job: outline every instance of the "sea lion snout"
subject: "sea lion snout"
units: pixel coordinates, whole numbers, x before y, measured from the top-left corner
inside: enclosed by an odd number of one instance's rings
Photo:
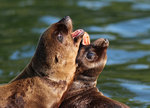
[[[70,32],[72,32],[72,27],[73,29],[72,24],[72,19],[68,16],[66,16],[59,21],[57,21],[59,22],[57,23],[64,24]]]
[[[66,16],[59,21],[61,23],[72,23],[72,21],[70,17],[68,16]]]
[[[104,39],[106,44],[109,44],[109,40],[108,39]]]
[[[95,42],[94,40],[93,46],[103,48],[101,47],[107,48],[109,45],[109,40],[104,38],[101,38],[97,40]]]
[[[70,37],[69,38],[71,37],[71,41],[72,39],[75,46],[79,46],[81,40],[84,34],[84,30],[83,29],[79,29],[73,32],[72,33],[73,29],[72,20],[69,16],[65,16],[65,17],[61,19],[61,20],[57,22],[55,27],[59,29],[56,30],[61,31],[62,31],[62,28],[64,28],[66,32],[66,35]]]

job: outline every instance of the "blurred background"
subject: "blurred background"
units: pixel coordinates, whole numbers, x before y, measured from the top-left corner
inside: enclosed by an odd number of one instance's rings
[[[108,50],[108,61],[106,66],[104,70],[101,74],[98,81],[97,87],[107,96],[113,99],[115,99],[128,105],[132,108],[150,108],[150,0],[0,0],[0,83],[7,83],[14,77],[21,72],[30,60],[33,55],[39,38],[42,32],[51,24],[56,22],[65,16],[69,15],[72,19],[74,24],[74,29],[82,28],[90,34],[92,41],[98,38],[108,38],[110,42],[110,46]]]

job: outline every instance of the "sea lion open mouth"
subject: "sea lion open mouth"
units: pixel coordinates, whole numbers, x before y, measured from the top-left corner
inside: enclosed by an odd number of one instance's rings
[[[72,36],[73,38],[78,37],[84,34],[84,30],[83,29],[79,29],[75,31],[72,33]]]
[[[82,35],[83,35],[82,43],[80,44],[85,45],[89,45],[90,43],[90,37],[88,33],[86,32],[83,31],[85,30],[79,29],[75,31],[72,33],[72,36],[73,38],[78,37]],[[84,36],[83,34],[84,32]]]
[[[72,33],[71,34],[74,40],[75,43],[78,39],[80,37],[84,35],[84,30],[83,29],[79,29],[77,30]],[[83,38],[84,37],[82,37],[82,38]]]
[[[66,34],[68,34],[69,37],[70,35],[73,40],[75,45],[79,44],[79,40],[80,42],[84,34],[84,30],[83,29],[79,29],[73,32],[71,31],[73,30],[72,19],[68,16],[65,17],[59,21],[57,22],[58,26],[59,27],[55,27],[58,28],[59,33],[60,32],[64,31],[61,29],[63,28]]]

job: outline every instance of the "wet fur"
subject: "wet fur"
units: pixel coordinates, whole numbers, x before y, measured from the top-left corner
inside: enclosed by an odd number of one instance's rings
[[[64,19],[52,25],[43,33],[39,41],[39,43],[35,53],[29,64],[26,67],[21,73],[20,75],[19,75],[9,83],[4,85],[0,86],[0,108],[58,108],[59,105],[64,96],[64,95],[72,81],[74,76],[74,74],[76,67],[75,59],[78,51],[79,44],[81,40],[81,36],[75,39],[74,41],[71,35],[72,31],[72,23],[71,19],[67,18],[67,21],[65,17]],[[63,40],[61,41],[60,42],[57,38],[59,32],[63,35]]]
[[[108,45],[107,44],[105,48],[104,39],[97,39],[93,44],[85,46],[81,46],[81,47],[79,50],[77,58],[78,66],[76,70],[76,73],[74,81],[67,94],[64,100],[60,106],[59,108],[129,108],[128,106],[124,104],[117,101],[111,99],[105,96],[100,92],[96,86],[97,80],[99,75],[102,71],[106,63],[107,59],[107,49]],[[87,61],[86,56],[87,52],[89,52],[90,51],[95,52],[97,56],[95,60],[91,61]]]

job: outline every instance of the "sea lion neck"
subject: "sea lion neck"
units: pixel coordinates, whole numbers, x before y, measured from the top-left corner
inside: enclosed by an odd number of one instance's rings
[[[98,71],[98,69],[91,69],[84,71],[80,72],[77,72],[78,71],[79,71],[78,68],[77,68],[75,78],[74,77],[74,81],[70,89],[69,90],[67,97],[68,98],[73,95],[78,93],[79,91],[80,93],[85,91],[86,90],[96,87],[97,79],[98,79],[98,75],[92,76],[89,74],[86,73],[90,73],[94,72],[94,74],[97,70]],[[96,72],[98,73],[100,72]]]
[[[95,67],[90,69],[84,69],[82,64],[79,64],[79,65],[76,70],[76,74],[74,80],[74,81],[69,91],[71,91],[67,94],[71,93],[70,94],[77,91],[83,91],[85,89],[90,89],[96,87],[97,81],[99,76],[103,70],[103,69],[105,65],[104,61],[102,65],[101,63],[102,66],[99,67]]]

